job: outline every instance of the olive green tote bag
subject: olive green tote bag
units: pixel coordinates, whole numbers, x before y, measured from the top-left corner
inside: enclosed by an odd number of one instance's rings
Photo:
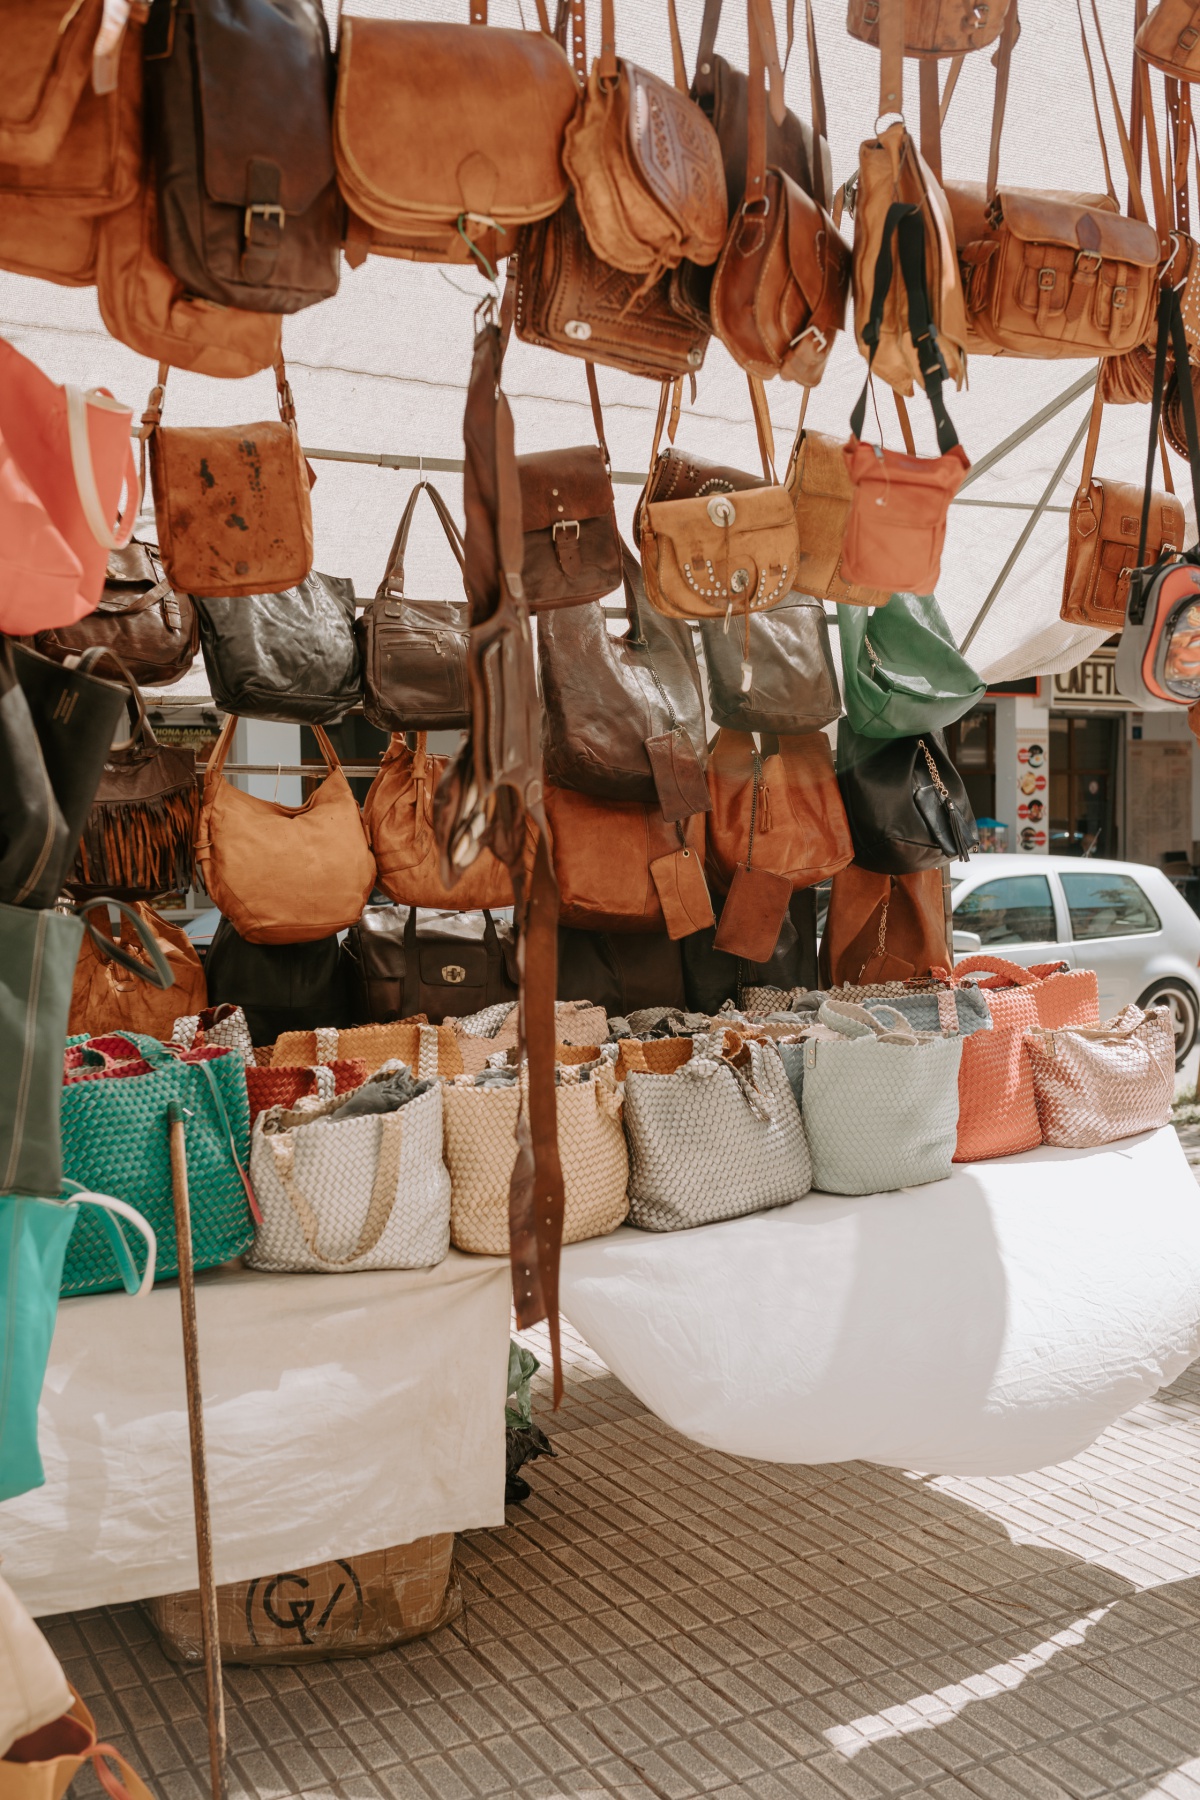
[[[895,592],[885,606],[874,609],[838,604],[838,624],[843,666],[842,689],[846,717],[854,733],[879,739],[921,735],[927,731],[942,730],[963,716],[983,696],[985,684],[960,654],[934,597]]]

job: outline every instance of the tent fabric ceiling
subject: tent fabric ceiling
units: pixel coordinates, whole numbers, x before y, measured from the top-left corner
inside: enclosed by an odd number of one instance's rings
[[[285,320],[283,338],[304,443],[318,448],[461,457],[461,423],[476,304],[487,285],[477,273],[372,258],[358,270],[345,269],[337,297]],[[1104,177],[1076,21],[1067,6],[1029,8],[1015,56],[1000,164],[1003,180],[1026,186],[1103,191]],[[938,598],[956,636],[963,638],[1090,403],[1084,395],[973,484],[952,510]],[[1067,534],[1065,512],[1048,510],[1039,521],[972,648],[974,664],[992,682],[1070,667],[1104,636],[1057,621]],[[0,330],[58,380],[105,386],[139,409],[156,370],[103,331],[94,294],[0,273]],[[313,500],[317,567],[353,578],[360,597],[375,591],[412,473],[321,460]],[[1085,362],[1040,363],[973,357],[968,390],[950,397],[950,409],[968,455],[977,460],[1087,370]],[[577,361],[514,341],[504,371],[521,450],[589,441],[592,433],[583,368]],[[830,118],[835,184],[855,172],[858,142],[873,129],[879,59],[845,34],[845,0],[813,0]],[[715,339],[700,373],[695,407],[685,410],[676,441],[702,455],[756,469],[758,461],[745,378]],[[948,177],[982,180],[986,172],[993,72],[987,51],[967,57],[946,121],[943,162]],[[274,413],[270,373],[237,383],[176,373],[167,392],[167,423],[248,422]],[[658,389],[650,382],[601,368],[599,378],[614,468],[646,468]],[[810,427],[842,437],[865,370],[849,332],[841,337],[807,412]],[[1147,407],[1106,410],[1097,473],[1137,481],[1146,461]],[[617,8],[618,45],[631,59],[671,77],[665,6],[626,1]],[[407,564],[410,592],[433,597],[455,593],[456,570],[431,514],[415,523]],[[354,13],[466,20],[467,0],[348,0]],[[1119,85],[1128,86],[1130,14],[1117,0],[1099,0]],[[781,466],[798,419],[801,390],[776,380],[768,388]],[[789,105],[808,117],[808,73],[801,32],[786,75]],[[718,47],[745,66],[745,19],[735,0],[728,0]],[[533,0],[493,0],[493,24],[534,23]],[[702,0],[678,0],[685,47],[693,55]],[[876,404],[887,442],[901,442],[887,388],[876,383]],[[934,451],[928,409],[918,393],[910,407],[921,450]],[[1080,450],[1051,498],[1051,507],[1066,508],[1079,476]],[[617,488],[618,515],[628,531],[637,489]],[[917,64],[906,62],[906,101],[915,126]],[[434,477],[453,507],[462,505],[459,476]],[[1190,494],[1187,464],[1173,458],[1177,487]],[[775,0],[782,41],[784,5]]]

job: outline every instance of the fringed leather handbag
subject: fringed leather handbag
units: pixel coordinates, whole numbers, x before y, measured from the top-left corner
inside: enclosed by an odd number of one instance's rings
[[[136,714],[130,738],[110,749],[91,810],[85,823],[76,864],[67,888],[78,898],[105,894],[130,901],[186,892],[193,882],[193,841],[201,804],[193,749],[161,744],[152,729],[140,693],[132,689],[128,708]]]

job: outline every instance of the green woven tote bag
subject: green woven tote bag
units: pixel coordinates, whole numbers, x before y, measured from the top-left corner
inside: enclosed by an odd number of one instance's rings
[[[934,596],[895,593],[885,606],[874,609],[838,604],[838,625],[842,656],[842,690],[846,717],[853,731],[862,736],[879,739],[919,735],[948,726],[963,716],[984,695],[984,683],[959,652]]]
[[[134,1046],[151,1069],[147,1074],[69,1081],[61,1089],[64,1174],[88,1189],[117,1193],[145,1217],[158,1239],[157,1279],[166,1279],[178,1274],[169,1150],[168,1105],[176,1099],[184,1110],[195,1268],[217,1266],[245,1252],[254,1237],[254,1222],[249,1184],[244,1172],[248,1156],[249,1114],[244,1060],[238,1051],[207,1052],[205,1060],[187,1061],[154,1038],[123,1031],[118,1035]],[[93,1218],[80,1214],[67,1251],[61,1291],[64,1297],[113,1290],[124,1284],[110,1242]]]

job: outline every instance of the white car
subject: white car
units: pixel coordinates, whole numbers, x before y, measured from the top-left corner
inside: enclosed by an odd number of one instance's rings
[[[1194,1045],[1200,1023],[1200,919],[1163,872],[1151,866],[1113,860],[1025,854],[983,854],[951,866],[955,952],[961,958],[982,951],[1025,966],[1058,959],[1078,968],[1094,968],[1098,974],[1100,1018],[1110,1018],[1128,1003],[1167,1005],[1174,1020],[1178,1065]]]

